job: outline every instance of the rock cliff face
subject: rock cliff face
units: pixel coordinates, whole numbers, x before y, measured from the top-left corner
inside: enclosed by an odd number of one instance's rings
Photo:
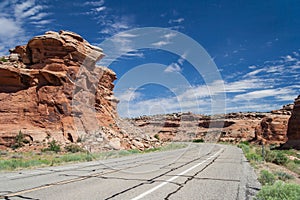
[[[300,94],[295,100],[294,106],[292,112],[292,114],[288,122],[288,128],[287,133],[288,141],[283,146],[283,148],[292,148],[299,149],[300,151]]]
[[[260,123],[256,128],[255,133],[256,131],[256,139],[257,141],[261,141],[263,143],[280,144],[281,144],[287,141],[287,135],[286,137],[288,125],[289,115],[280,115],[276,114],[275,116],[274,114],[269,116],[264,117]]]
[[[0,145],[2,148],[11,146],[14,142],[15,135],[20,131],[27,137],[29,144],[35,147],[45,145],[48,141],[56,140],[63,144],[72,142],[81,141],[90,149],[95,150],[107,149],[138,148],[142,149],[144,146],[136,147],[131,144],[134,138],[120,130],[116,123],[117,118],[116,107],[118,101],[113,97],[113,82],[116,78],[115,73],[108,68],[96,66],[95,63],[104,56],[102,49],[91,45],[80,36],[74,33],[64,31],[56,32],[48,31],[45,35],[34,37],[24,46],[18,46],[14,49],[10,50],[10,56],[3,57],[0,66]],[[157,141],[148,141],[148,146]],[[144,138],[138,138],[143,142]]]
[[[188,113],[177,113],[166,115],[161,115],[142,117],[128,120],[134,125],[153,136],[155,135],[164,141],[190,141],[196,139],[201,139],[207,142],[230,142],[237,143],[242,141],[261,142],[272,144],[281,144],[287,141],[286,134],[288,119],[290,116],[284,107],[281,111],[276,111],[277,114],[267,113],[231,113],[224,116],[211,116],[213,117]]]

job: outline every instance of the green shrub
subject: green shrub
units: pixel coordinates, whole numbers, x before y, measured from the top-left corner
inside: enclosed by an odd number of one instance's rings
[[[288,162],[288,158],[284,153],[284,152],[272,150],[267,150],[266,153],[265,157],[265,161],[273,163],[280,165],[284,165]]]
[[[275,164],[282,165],[286,164],[288,161],[288,157],[282,152],[277,152],[274,162]]]
[[[56,153],[60,152],[61,150],[61,148],[59,144],[54,140],[52,140],[52,141],[48,143],[48,148],[43,149],[42,151],[52,151]]]
[[[247,145],[243,143],[239,143],[241,144],[238,144],[238,147],[242,149],[245,154],[249,153],[250,151],[250,147]]]
[[[84,152],[85,150],[78,145],[76,144],[72,144],[65,146],[65,150],[68,152],[74,153],[79,152]]]
[[[25,138],[25,136],[22,132],[21,129],[18,134],[18,136],[17,134],[14,140],[15,141],[13,145],[11,147],[14,149],[24,146],[25,143],[29,143],[28,142]]]
[[[260,175],[258,179],[259,181],[262,185],[271,185],[275,183],[275,176],[273,174],[266,170],[262,170],[260,173]]]
[[[160,140],[159,134],[155,134],[154,137],[155,138],[158,140]]]
[[[293,179],[295,178],[291,175],[284,172],[276,172],[275,174],[279,180],[286,181],[292,179]]]
[[[274,185],[269,185],[263,186],[256,196],[256,199],[259,200],[299,200],[300,194],[300,185],[294,184],[285,183],[281,181],[277,181]]]
[[[247,152],[246,157],[249,161],[256,161],[257,162],[262,161],[262,156],[255,153],[248,153]]]
[[[300,160],[296,159],[294,159],[294,163],[296,164],[300,164]]]
[[[290,170],[298,174],[300,174],[300,165],[295,163],[296,162],[290,161],[286,163],[285,166]]]
[[[194,139],[193,142],[196,143],[203,143],[205,141],[202,139]]]
[[[0,61],[5,62],[9,61],[4,57],[2,57],[1,56]]]
[[[276,157],[276,151],[268,150],[266,150],[265,153],[265,160],[266,162],[270,162],[273,163]]]
[[[83,142],[83,138],[79,136],[77,139],[77,141],[78,143]]]
[[[249,141],[242,141],[238,144],[243,144],[249,146],[250,145]]]

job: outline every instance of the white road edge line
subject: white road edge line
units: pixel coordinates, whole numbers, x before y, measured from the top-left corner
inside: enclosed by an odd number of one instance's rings
[[[220,150],[216,153],[205,160],[193,166],[177,175],[176,175],[162,183],[143,193],[134,198],[130,199],[133,200],[138,200],[153,192],[158,189],[171,182],[172,181],[173,181],[183,175],[199,166],[207,161],[211,159],[223,151],[223,149]]]

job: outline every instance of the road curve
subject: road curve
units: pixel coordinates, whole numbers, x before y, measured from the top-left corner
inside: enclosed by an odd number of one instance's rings
[[[123,200],[127,199],[131,200],[148,199],[162,199],[175,200],[179,199],[216,200],[220,199],[235,200],[252,199],[260,187],[253,170],[245,158],[241,150],[236,147],[217,144],[189,144],[188,148],[170,151],[143,154],[101,161],[96,161],[55,167],[51,167],[7,173],[0,173],[0,199],[65,199],[75,200],[78,199],[118,199]]]

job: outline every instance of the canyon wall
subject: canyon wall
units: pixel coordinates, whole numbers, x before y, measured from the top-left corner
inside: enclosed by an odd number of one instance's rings
[[[225,142],[238,143],[243,141],[247,141],[256,143],[277,144],[284,144],[287,140],[286,133],[288,121],[290,117],[290,111],[285,108],[269,113],[250,112],[246,113],[231,113],[224,115],[208,116],[189,113],[176,113],[164,115],[145,116],[127,120],[152,136],[155,136],[164,141],[191,141],[196,139],[205,141],[206,142]]]

